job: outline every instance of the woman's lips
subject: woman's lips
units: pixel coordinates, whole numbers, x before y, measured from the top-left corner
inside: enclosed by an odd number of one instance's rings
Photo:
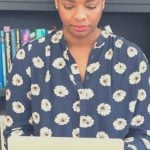
[[[88,27],[84,25],[73,25],[74,30],[78,32],[82,32],[86,31]]]

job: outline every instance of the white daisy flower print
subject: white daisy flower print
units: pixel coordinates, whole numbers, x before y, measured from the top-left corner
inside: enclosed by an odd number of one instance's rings
[[[45,82],[48,83],[49,82],[51,77],[50,72],[48,69],[46,72],[45,78]]]
[[[144,143],[147,149],[150,150],[150,141],[147,139],[146,138],[142,138],[142,140]]]
[[[53,28],[52,30],[48,30],[47,33],[50,34],[54,31]]]
[[[54,92],[56,96],[60,97],[64,97],[68,95],[69,93],[68,89],[64,86],[60,85],[58,85],[54,88]]]
[[[69,60],[68,53],[66,49],[63,53],[64,58],[67,60]]]
[[[109,137],[107,133],[103,131],[99,131],[98,133],[97,131],[96,138],[103,139],[108,139]]]
[[[40,136],[43,137],[51,137],[52,136],[52,132],[51,129],[47,128],[48,127],[44,127],[40,129]]]
[[[119,39],[115,42],[115,46],[118,48],[121,48],[123,44],[123,41],[120,39]]]
[[[70,77],[70,79],[75,86],[76,84],[74,78],[74,77],[71,73],[69,77]]]
[[[16,58],[20,60],[24,60],[24,59],[26,55],[25,50],[24,49],[20,49],[17,51]]]
[[[144,116],[140,115],[138,115],[134,117],[133,118],[131,122],[131,125],[134,126],[139,126],[143,124],[144,122]]]
[[[50,111],[52,107],[52,106],[48,99],[42,99],[41,104],[41,109],[46,112]]]
[[[128,137],[130,138],[126,138],[125,137],[124,142],[129,143],[134,141],[134,137]]]
[[[30,117],[28,123],[29,121],[29,124],[33,125],[33,120],[32,116]]]
[[[31,76],[31,67],[27,67],[26,72],[26,73],[30,78]]]
[[[132,58],[133,57],[137,55],[137,53],[138,53],[136,48],[132,47],[128,47],[127,52],[128,57]]]
[[[110,49],[105,53],[105,59],[111,60],[113,56],[113,51],[114,50]]]
[[[125,64],[120,62],[119,62],[114,66],[114,70],[117,72],[115,73],[122,74],[126,71],[127,68]]]
[[[135,100],[136,101],[131,101],[129,104],[129,111],[133,113],[134,112],[137,101]]]
[[[139,67],[139,72],[142,73],[146,72],[147,70],[147,65],[145,61],[141,61]]]
[[[147,95],[145,90],[143,89],[139,89],[138,92],[138,96],[137,97],[139,101],[144,101],[146,99]]]
[[[33,112],[32,115],[33,120],[35,124],[39,124],[40,120],[40,116],[39,113],[35,112]]]
[[[32,48],[32,44],[28,44],[28,50],[29,52]]]
[[[75,75],[80,73],[78,68],[77,64],[72,64],[71,67],[72,74],[76,74]]]
[[[58,125],[62,125],[60,126],[68,124],[70,120],[70,116],[69,118],[68,114],[64,113],[60,113],[55,117],[55,121]]]
[[[139,72],[133,72],[129,77],[129,83],[132,84],[138,84],[141,80],[141,76]]]
[[[148,113],[150,114],[150,103],[147,108]]]
[[[24,134],[23,130],[20,130],[16,128],[15,130],[11,132],[11,136],[20,136]]]
[[[113,98],[116,102],[120,102],[124,100],[126,96],[126,91],[122,90],[118,90],[113,93]]]
[[[102,34],[104,38],[108,38],[110,36],[110,32],[106,31],[107,30],[102,30],[101,34]]]
[[[55,44],[59,43],[60,41],[59,36],[58,38],[57,34],[54,34],[51,39],[51,42]]]
[[[80,129],[78,128],[74,128],[76,129],[73,129],[72,133],[72,137],[75,138],[81,137],[80,136]]]
[[[95,41],[94,48],[95,49],[102,48],[105,44],[105,42],[101,43],[103,44],[96,42]]]
[[[12,103],[12,108],[14,112],[20,114],[20,113],[24,113],[25,109],[24,105],[20,102],[18,101]]]
[[[9,100],[11,96],[11,92],[10,89],[7,89],[6,92],[6,101],[8,101]]]
[[[150,130],[147,130],[147,135],[149,135],[150,137]]]
[[[58,58],[56,58],[53,63],[54,64],[52,64],[54,68],[59,69],[63,69],[64,68],[66,64],[64,59],[60,57]]]
[[[9,116],[8,115],[4,117],[4,123],[7,127],[11,127],[13,123],[13,119]]]
[[[38,39],[39,44],[40,43],[43,43],[45,41],[45,37],[42,37]]]
[[[55,44],[59,43],[61,38],[62,38],[62,31],[58,31],[57,33],[52,36],[51,41],[51,42]]]
[[[80,119],[80,127],[83,128],[88,128],[93,126],[94,124],[94,119],[90,116],[81,116]]]
[[[33,99],[31,97],[31,94],[32,96],[31,91],[28,91],[26,94],[26,95],[29,100]]]
[[[21,75],[17,74],[15,74],[14,76],[13,74],[12,80],[12,84],[15,86],[19,86],[23,85],[23,79]]]
[[[114,128],[118,131],[123,130],[127,125],[127,121],[123,118],[119,118],[117,119],[113,122],[113,124]]]
[[[45,48],[45,55],[46,57],[50,56],[50,52],[51,48],[50,45],[47,45]]]
[[[98,105],[97,110],[98,114],[100,114],[102,116],[106,116],[110,114],[111,112],[111,106],[110,105],[105,103],[102,103]]]
[[[62,37],[62,33],[63,34],[62,30],[58,31],[56,33],[59,39],[63,38]]]
[[[32,95],[37,96],[40,94],[40,86],[37,84],[31,84],[31,91]]]
[[[133,150],[137,150],[136,146],[131,144],[127,144],[129,145],[127,146]]]
[[[72,107],[74,112],[75,112],[79,113],[80,111],[80,101],[77,101],[73,103],[73,107]]]
[[[8,69],[8,73],[11,73],[13,65],[14,64],[10,64]]]
[[[32,60],[33,64],[36,68],[40,68],[39,69],[44,67],[44,61],[38,56],[39,57],[34,57]]]
[[[87,100],[91,99],[94,95],[94,94],[93,90],[88,88],[89,89],[80,89],[78,90],[79,96],[81,100]]]
[[[102,75],[99,80],[100,84],[103,86],[111,86],[111,76],[108,74],[104,74],[106,75]]]
[[[98,70],[100,68],[100,64],[101,63],[98,62],[90,64],[87,68],[87,71],[91,74]]]

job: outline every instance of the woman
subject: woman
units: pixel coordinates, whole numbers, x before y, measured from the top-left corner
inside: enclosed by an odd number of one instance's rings
[[[24,135],[64,137],[85,137],[108,138],[120,138],[125,140],[125,150],[145,150],[149,149],[150,131],[150,80],[150,71],[147,60],[138,46],[130,42],[123,38],[110,33],[97,27],[102,15],[105,4],[105,0],[55,0],[55,4],[63,24],[63,29],[58,31],[52,31],[46,36],[32,42],[18,50],[11,72],[6,96],[7,103],[6,107],[6,129],[4,133],[6,139],[11,135]]]

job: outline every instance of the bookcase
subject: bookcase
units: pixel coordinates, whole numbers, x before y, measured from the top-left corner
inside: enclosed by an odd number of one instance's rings
[[[112,28],[113,32],[128,39],[129,40],[134,42],[138,44],[142,49],[150,61],[150,43],[149,39],[150,31],[150,1],[148,0],[106,0],[106,6],[104,14],[102,20],[99,25],[100,26],[110,25]],[[4,25],[9,25],[13,28],[27,28],[31,29],[38,28],[44,28],[49,29],[54,27],[52,26],[61,27],[61,22],[59,18],[59,16],[54,6],[54,0],[0,0],[0,29],[2,29]],[[5,89],[1,90],[0,91],[0,113],[4,111],[5,107]]]

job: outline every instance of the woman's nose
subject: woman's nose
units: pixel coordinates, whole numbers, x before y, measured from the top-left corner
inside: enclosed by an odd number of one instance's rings
[[[75,13],[75,19],[79,21],[84,20],[87,18],[85,10],[82,8],[78,8]]]

